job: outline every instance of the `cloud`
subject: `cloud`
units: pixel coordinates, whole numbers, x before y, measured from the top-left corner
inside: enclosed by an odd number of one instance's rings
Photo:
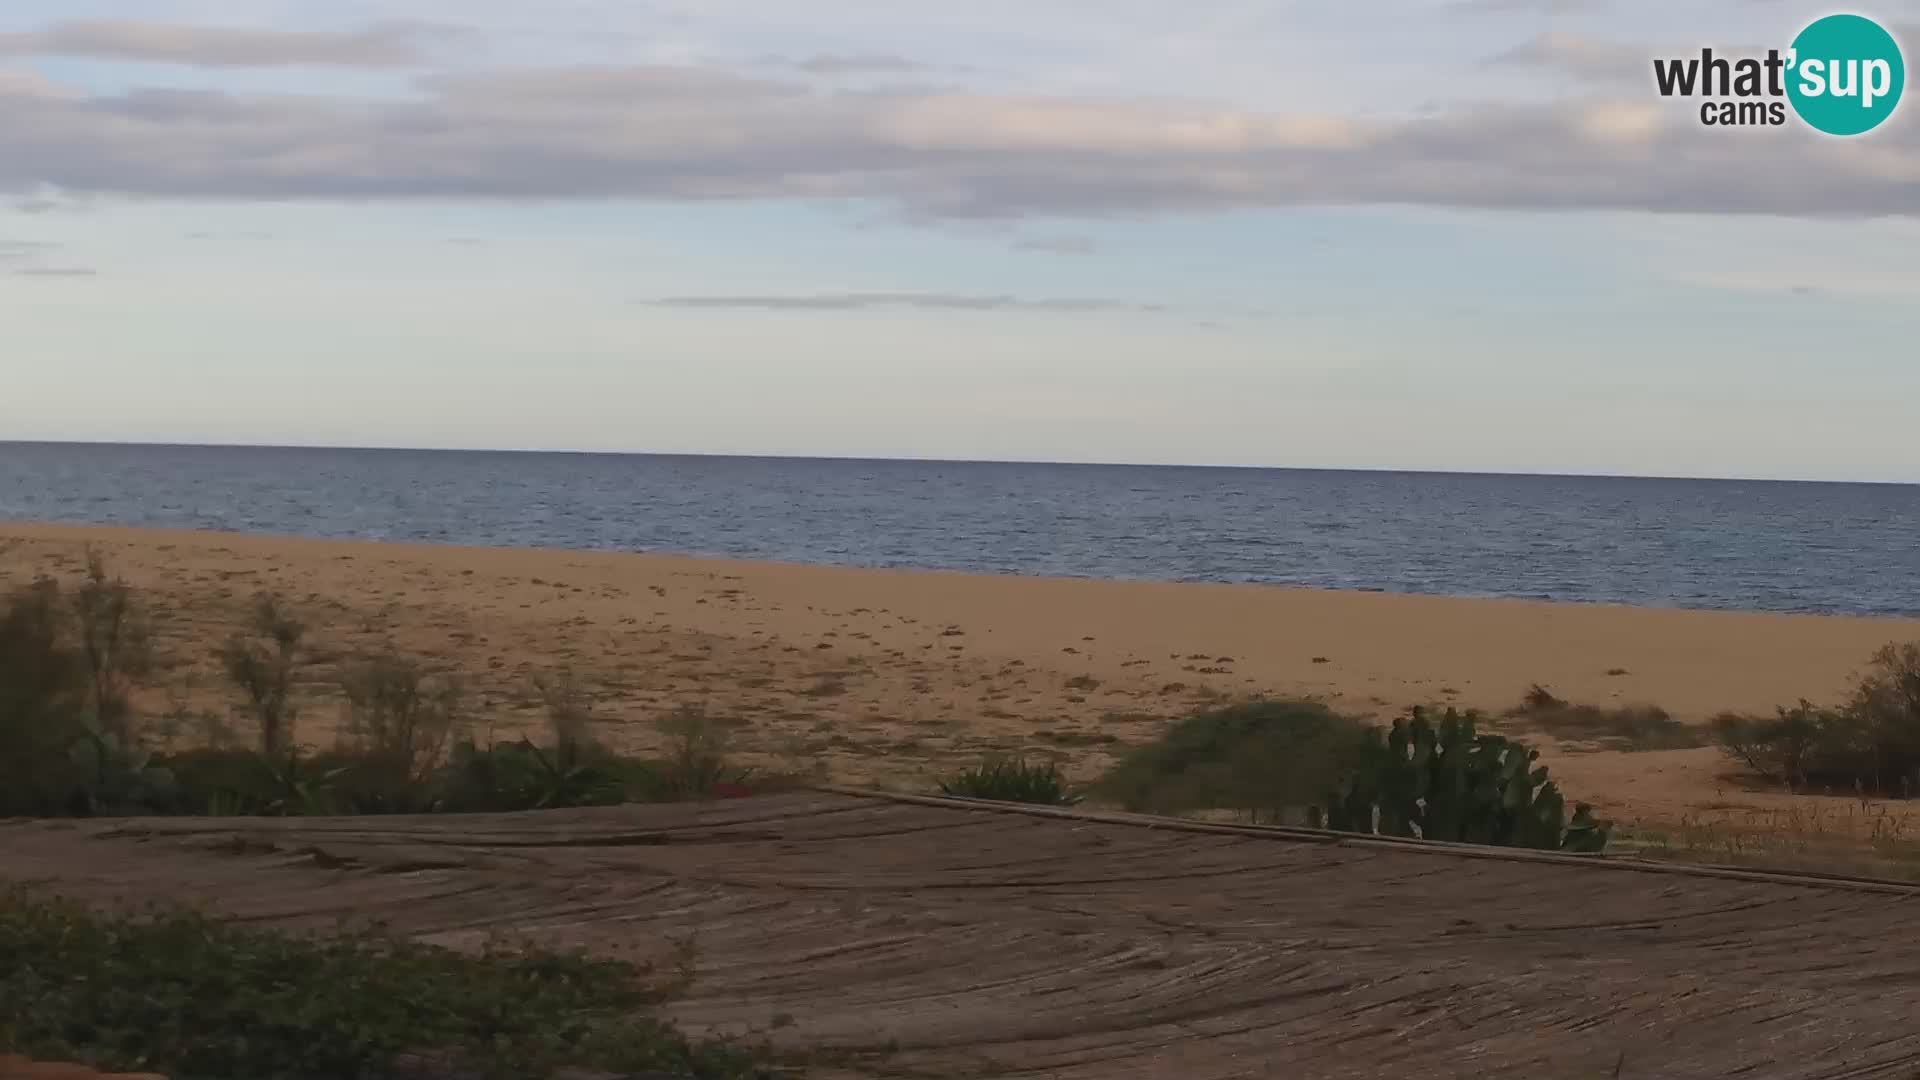
[[[387,23],[347,32],[270,30],[209,26],[185,26],[119,19],[65,21],[32,31],[0,33],[0,56],[55,55],[170,63],[204,67],[259,67],[309,65],[375,68],[404,68],[424,64],[428,47],[460,33],[451,28],[421,23]]]
[[[0,240],[0,262],[23,260],[37,258],[55,246],[47,242]]]
[[[861,311],[895,309],[910,309],[955,311],[1117,312],[1122,311],[1151,313],[1167,311],[1165,305],[1111,298],[1026,298],[1000,294],[894,293],[849,292],[796,295],[721,295],[666,297],[646,302],[653,306],[700,309],[752,309],[774,311]]]
[[[1081,256],[1094,254],[1098,247],[1090,236],[1074,235],[1042,235],[1023,237],[1015,242],[1014,247],[1019,250],[1052,254]]]
[[[1457,0],[1452,6],[1454,10],[1485,14],[1498,13],[1528,12],[1555,15],[1584,14],[1608,10],[1612,5],[1610,0]]]
[[[1661,53],[1628,43],[1563,31],[1549,31],[1534,36],[1526,41],[1487,60],[1488,66],[1519,65],[1553,70],[1592,82],[1621,84],[1628,83],[1652,85],[1652,60],[1657,55],[1685,55],[1686,50]]]
[[[922,72],[930,69],[927,65],[899,56],[883,54],[823,54],[794,60],[788,62],[795,69],[818,75],[871,74],[900,74]]]
[[[13,276],[49,278],[74,278],[98,276],[98,271],[91,268],[79,267],[29,267],[12,271]]]
[[[1412,204],[1509,210],[1630,210],[1811,216],[1920,214],[1920,123],[1898,123],[1863,140],[1828,140],[1794,128],[1729,135],[1703,131],[1688,108],[1634,90],[1590,101],[1461,105],[1414,117],[1287,114],[1183,103],[925,90],[856,91],[701,68],[606,65],[437,75],[418,80],[417,95],[384,99],[157,90],[98,96],[0,90],[0,190],[215,199],[786,199],[878,201],[914,219],[1004,220],[1308,205]]]

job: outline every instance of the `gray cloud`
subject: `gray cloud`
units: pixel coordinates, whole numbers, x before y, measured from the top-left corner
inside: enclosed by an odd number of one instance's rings
[[[899,74],[920,72],[929,70],[928,66],[903,57],[881,54],[823,54],[790,61],[792,67],[812,74],[823,75],[856,74]]]
[[[580,67],[427,77],[414,97],[378,100],[154,90],[90,97],[29,84],[0,83],[0,190],[222,199],[863,199],[891,204],[906,218],[1001,220],[1066,215],[1082,217],[1257,206],[1411,204],[1498,209],[1668,211],[1808,215],[1920,213],[1920,125],[1907,116],[1866,139],[1831,140],[1797,129],[1754,131],[1737,138],[1702,129],[1686,106],[1656,98],[1649,88],[1622,88],[1612,100],[1448,107],[1413,119],[1304,116],[1134,101],[1001,96],[959,91],[832,91],[805,80],[787,81],[692,68]]]
[[[55,246],[45,242],[29,241],[0,240],[0,262],[24,260],[38,257],[51,249]]]
[[[58,55],[172,63],[208,67],[253,67],[313,65],[400,69],[422,64],[429,46],[460,33],[449,28],[417,23],[387,23],[349,32],[287,31],[208,26],[184,26],[120,19],[66,21],[26,32],[0,33],[0,56]]]
[[[1020,238],[1013,246],[1018,250],[1051,254],[1080,256],[1093,254],[1098,249],[1092,238],[1082,235],[1038,235]]]
[[[722,295],[667,297],[646,302],[654,306],[701,309],[751,309],[777,311],[859,311],[889,309],[924,309],[954,311],[1130,312],[1155,313],[1167,310],[1163,305],[1110,298],[1026,298],[1001,294],[890,293],[849,292],[796,295]]]
[[[73,278],[98,276],[98,271],[91,268],[79,267],[29,267],[12,271],[13,276],[53,278]]]
[[[1652,85],[1652,61],[1655,56],[1684,55],[1686,50],[1659,51],[1619,41],[1560,31],[1552,31],[1539,34],[1510,49],[1490,57],[1485,63],[1490,66],[1514,65],[1547,69],[1591,82],[1621,84],[1629,83]]]
[[[1611,0],[1457,0],[1451,5],[1455,10],[1479,13],[1496,13],[1529,12],[1557,15],[1592,13],[1609,9],[1612,5]]]

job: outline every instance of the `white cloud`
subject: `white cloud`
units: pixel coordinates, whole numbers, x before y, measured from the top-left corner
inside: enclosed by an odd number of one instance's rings
[[[218,199],[866,199],[892,203],[910,217],[994,219],[1316,204],[1416,204],[1472,208],[1595,209],[1808,215],[1920,214],[1920,124],[1898,124],[1861,141],[1818,139],[1792,129],[1718,138],[1648,92],[1551,103],[1454,105],[1416,118],[1277,111],[1102,96],[1018,95],[956,90],[857,90],[698,66],[582,65],[434,74],[418,79],[414,96],[371,98],[154,89],[90,97],[33,78],[0,81],[0,188]],[[373,30],[352,34],[287,33],[186,45],[162,32],[135,39],[216,62],[322,56],[399,59]],[[1623,69],[1636,47],[1561,35],[1538,38],[1509,57],[1598,75]]]

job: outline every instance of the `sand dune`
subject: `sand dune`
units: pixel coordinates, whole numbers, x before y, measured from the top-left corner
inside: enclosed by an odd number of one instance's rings
[[[678,703],[697,703],[742,723],[737,746],[755,762],[810,769],[836,781],[923,788],[932,774],[990,751],[1056,752],[1082,778],[1193,705],[1225,695],[1318,695],[1352,711],[1385,715],[1416,703],[1448,703],[1501,711],[1537,681],[1572,701],[1657,703],[1686,720],[1838,695],[1870,652],[1891,639],[1920,639],[1920,620],[1793,616],[1315,591],[1262,586],[1043,579],[821,567],[630,554],[387,544],[118,528],[0,524],[0,585],[79,570],[89,544],[156,602],[165,666],[148,708],[222,712],[229,702],[209,656],[259,589],[281,591],[311,620],[316,663],[299,735],[310,743],[330,740],[338,713],[325,681],[339,657],[388,642],[466,673],[473,716],[502,734],[537,719],[527,682],[536,674],[568,667],[596,691],[604,731],[615,744],[644,748],[657,737],[654,722]],[[1567,787],[1616,811],[1670,817],[1691,807],[1758,798],[1722,790],[1716,752],[1696,751],[1559,754],[1554,767]]]

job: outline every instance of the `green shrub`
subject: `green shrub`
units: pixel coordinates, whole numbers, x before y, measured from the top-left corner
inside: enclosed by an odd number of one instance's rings
[[[337,753],[304,756],[295,752],[277,760],[251,750],[204,748],[155,756],[154,763],[166,769],[174,779],[172,803],[147,807],[151,812],[220,816],[292,816],[392,812],[380,799],[367,799],[355,789],[349,774],[354,763],[352,756]]]
[[[13,591],[0,602],[0,815],[68,813],[79,790],[78,768],[68,759],[68,749],[84,732],[86,685],[84,664],[67,637],[64,598],[56,581],[43,579]]]
[[[1368,741],[1368,729],[1360,721],[1338,714],[1320,702],[1300,700],[1259,700],[1201,710],[1175,723],[1161,738],[1133,750],[1096,783],[1091,794],[1134,811],[1169,814],[1229,810],[1257,820],[1301,819],[1356,768]]]
[[[131,692],[134,685],[151,667],[151,646],[144,607],[124,580],[109,577],[103,561],[95,552],[88,551],[86,576],[73,593],[72,603],[78,655],[86,676],[89,722],[95,731],[127,747],[135,741]]]
[[[645,801],[671,801],[709,798],[719,795],[744,794],[752,778],[752,771],[733,763],[729,750],[730,739],[727,725],[710,717],[698,706],[682,706],[660,724],[668,740],[666,752],[642,777],[646,786],[635,794]]]
[[[280,1080],[390,1076],[409,1057],[440,1062],[437,1074],[514,1078],[544,1078],[563,1068],[721,1078],[762,1075],[744,1050],[719,1043],[694,1043],[651,1014],[661,997],[629,965],[572,954],[493,945],[475,956],[370,932],[308,937],[242,927],[179,911],[157,910],[137,919],[97,914],[71,903],[0,891],[0,1050],[115,1069],[159,1070],[175,1077]]]
[[[1876,652],[1854,690],[1845,710],[1860,726],[1871,748],[1872,759],[1859,761],[1851,771],[1869,779],[1868,786],[1883,793],[1911,796],[1920,786],[1920,641],[1902,644],[1889,644]]]
[[[1711,728],[1724,753],[1766,779],[1797,790],[1823,788],[1907,798],[1920,793],[1920,643],[1890,644],[1876,652],[1843,707],[1823,710],[1803,700],[1797,707],[1778,709],[1773,718],[1728,714],[1715,718]]]
[[[1385,731],[1371,730],[1359,764],[1325,802],[1317,816],[1334,830],[1492,845],[1590,852],[1603,850],[1611,827],[1593,818],[1590,808],[1582,803],[1568,819],[1565,802],[1545,767],[1536,767],[1538,752],[1498,735],[1477,733],[1475,714],[1448,709],[1437,724],[1420,708]]]
[[[1051,762],[1034,764],[1019,758],[998,757],[953,775],[939,784],[944,795],[1008,802],[1063,806],[1077,803],[1057,765]]]
[[[500,812],[590,806],[615,805],[626,801],[630,785],[640,781],[631,766],[589,745],[565,741],[546,749],[524,739],[517,742],[495,744],[482,748],[468,740],[456,745],[444,776],[442,809],[448,812]]]
[[[1855,726],[1843,713],[1819,708],[1803,699],[1795,708],[1780,707],[1773,718],[1727,713],[1714,717],[1710,727],[1723,752],[1748,766],[1757,774],[1795,791],[1807,787],[1809,763],[1815,761],[1816,752],[1830,756],[1834,747],[1853,740],[1857,733],[1847,730]]]

